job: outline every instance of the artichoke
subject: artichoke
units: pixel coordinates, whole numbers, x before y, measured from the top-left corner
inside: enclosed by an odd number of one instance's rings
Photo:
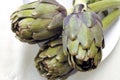
[[[66,14],[66,9],[61,5],[54,0],[38,0],[40,1],[36,1],[26,4],[25,4],[18,8],[17,11],[16,11],[11,15],[12,25],[12,30],[15,34],[16,32],[16,36],[20,41],[24,42],[31,43],[31,44],[44,41],[50,39],[58,37],[60,34],[61,36],[62,30],[63,20],[67,13]]]
[[[38,54],[35,59],[36,67],[41,75],[48,78],[50,80],[55,80],[59,78],[61,79],[66,78],[68,77],[69,73],[73,70],[69,65],[67,60],[67,56],[64,55],[63,50],[62,43],[62,39],[58,38],[60,39],[55,40],[51,42],[46,43],[48,44],[45,43],[44,45],[46,45],[44,49],[45,50],[41,50],[41,48]]]
[[[63,50],[66,56],[67,54],[68,58],[68,61],[71,67],[78,69],[80,71],[86,71],[90,70],[95,69],[101,60],[102,54],[102,48],[104,48],[104,40],[102,28],[102,24],[101,21],[95,13],[89,10],[83,11],[85,10],[82,10],[84,6],[82,4],[76,5],[74,10],[73,13],[66,17],[63,24],[63,30],[64,28],[63,35]]]

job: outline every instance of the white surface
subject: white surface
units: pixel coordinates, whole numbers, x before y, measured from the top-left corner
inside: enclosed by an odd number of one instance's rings
[[[38,46],[36,45],[30,45],[22,43],[16,39],[10,29],[10,22],[9,18],[11,14],[18,6],[22,4],[22,1],[20,0],[0,0],[0,8],[1,12],[0,19],[1,17],[0,24],[0,80],[47,80],[41,77],[40,77],[35,68],[33,60],[36,55],[38,51]],[[106,41],[106,47],[104,50],[103,54],[103,58],[105,59],[99,66],[96,70],[84,73],[82,73],[78,72],[78,73],[67,79],[69,80],[120,80],[119,71],[120,73],[120,51],[119,53],[120,45],[120,39],[113,51],[112,50],[115,44],[119,38],[120,32],[120,27],[119,29],[120,21],[120,20],[119,20],[114,27],[109,33],[109,36],[107,33],[105,37]],[[66,3],[68,4],[70,0],[57,0],[62,2],[59,2],[65,4],[64,2],[68,2]],[[107,55],[110,53],[111,53],[109,56]],[[106,59],[104,58],[107,56],[108,56]]]

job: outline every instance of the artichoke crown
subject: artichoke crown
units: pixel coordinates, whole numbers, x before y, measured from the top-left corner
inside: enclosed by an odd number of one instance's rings
[[[69,65],[67,60],[67,56],[64,55],[63,50],[62,43],[62,39],[58,39],[56,40],[51,42],[45,43],[46,47],[44,50],[40,50],[38,54],[35,59],[36,65],[37,68],[41,75],[47,77],[49,79],[54,80],[58,78],[65,78],[72,70],[72,69]]]
[[[73,67],[78,69],[79,70],[84,71],[92,69],[97,67],[97,66],[101,59],[102,52],[101,50],[104,46],[104,40],[103,36],[102,25],[101,21],[95,13],[91,11],[85,10],[87,11],[81,10],[85,7],[81,4],[76,6],[73,13],[65,18],[63,25],[64,30],[63,33],[63,49],[65,53],[68,57],[69,64]]]
[[[11,15],[12,25],[12,31],[15,33],[19,40],[24,41],[22,42],[35,43],[39,42],[53,38],[60,35],[62,31],[62,24],[63,20],[66,15],[66,9],[61,5],[54,0],[39,0],[41,1],[36,1],[31,3],[25,4],[20,7]]]

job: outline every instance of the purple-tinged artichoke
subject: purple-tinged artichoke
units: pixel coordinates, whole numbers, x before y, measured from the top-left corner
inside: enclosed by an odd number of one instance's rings
[[[103,36],[102,25],[101,21],[95,13],[89,10],[83,11],[85,10],[82,10],[84,6],[81,4],[77,5],[76,5],[73,13],[66,17],[64,21],[63,26],[64,29],[62,37],[63,37],[63,50],[64,52],[68,57],[69,64],[74,68],[76,68],[81,71],[87,71],[96,68],[100,62],[102,57],[102,48],[104,48],[104,40]]]

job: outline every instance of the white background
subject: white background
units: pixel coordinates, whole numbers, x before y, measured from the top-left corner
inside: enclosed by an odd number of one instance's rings
[[[16,10],[16,8],[22,4],[23,4],[23,1],[21,0],[0,0],[0,37],[0,80],[47,80],[43,78],[39,76],[39,75],[35,68],[34,63],[34,58],[36,55],[39,49],[37,45],[31,45],[23,43],[18,40],[14,37],[15,35],[11,30],[10,20],[10,16],[12,13],[12,12]],[[109,32],[109,34],[111,33],[112,38],[104,37],[108,39],[106,43],[107,48],[104,51],[104,55],[108,56],[106,59],[103,60],[96,70],[88,72],[82,73],[79,72],[67,79],[69,80],[120,80],[120,50],[120,39],[117,44],[113,50],[113,46],[109,44],[115,44],[116,41],[114,41],[119,39],[119,36],[115,33],[120,34],[116,32],[119,31],[120,33],[120,28],[118,29],[117,27],[117,31],[113,32]],[[64,0],[65,1],[60,3],[69,4],[69,0]],[[119,22],[118,21],[117,25],[120,25],[120,19]],[[57,1],[61,1],[63,0],[59,0]],[[67,4],[66,8],[68,6]],[[108,35],[107,33],[106,37]],[[109,57],[108,55],[110,53]]]

